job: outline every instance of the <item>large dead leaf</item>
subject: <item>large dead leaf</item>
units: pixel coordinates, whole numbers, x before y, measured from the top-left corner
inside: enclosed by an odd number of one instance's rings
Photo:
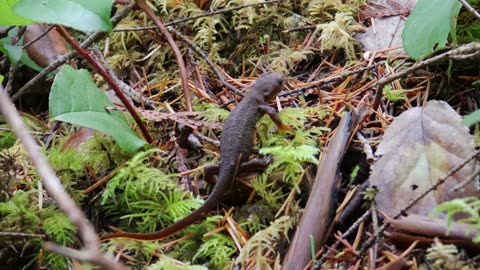
[[[391,216],[396,214],[410,202],[437,182],[440,178],[463,161],[473,154],[475,145],[473,137],[469,133],[467,128],[461,124],[461,118],[447,103],[439,101],[431,101],[424,107],[417,107],[408,110],[397,117],[386,131],[385,135],[377,150],[377,155],[382,156],[374,165],[370,179],[371,184],[378,187],[379,191],[376,198],[378,209]],[[472,161],[442,184],[435,191],[431,192],[406,212],[424,215],[428,214],[439,203],[457,198],[478,195],[476,180],[472,181],[455,191],[455,187],[471,178],[478,163]]]
[[[68,50],[66,42],[58,32],[54,29],[50,30],[47,34],[39,39],[38,39],[41,35],[42,35],[48,30],[49,26],[45,24],[39,24],[35,25],[29,25],[26,29],[24,36],[24,43],[27,44],[37,39],[35,42],[30,45],[26,48],[27,53],[34,62],[41,67],[46,67],[56,60],[59,57],[66,54]]]
[[[355,37],[363,46],[365,51],[375,51],[395,47],[401,47],[403,43],[401,35],[403,28],[405,24],[405,20],[403,16],[407,15],[416,3],[416,0],[375,0],[364,3],[359,13],[362,19],[371,18],[372,22],[371,26],[367,28],[365,32],[357,34]]]

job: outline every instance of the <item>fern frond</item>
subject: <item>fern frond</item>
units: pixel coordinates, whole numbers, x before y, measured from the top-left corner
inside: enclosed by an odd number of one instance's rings
[[[441,204],[436,207],[432,213],[432,215],[439,215],[442,213],[446,214],[445,218],[449,227],[451,226],[453,222],[463,223],[469,225],[469,228],[473,230],[480,231],[480,199],[476,197],[468,197],[466,198],[461,198],[452,200]],[[474,237],[473,242],[476,243],[480,243],[480,233]],[[467,217],[456,220],[455,217],[460,214]]]
[[[193,258],[194,261],[198,259],[209,259],[210,263],[217,269],[223,269],[228,263],[231,257],[237,250],[234,242],[231,238],[221,234],[213,234],[202,244]]]
[[[192,210],[197,208],[201,206],[204,202],[201,198],[195,198],[185,199],[185,193],[174,192],[170,192],[168,197],[164,195],[164,198],[167,203],[167,207],[165,213],[169,215],[173,222],[177,221],[191,213]]]
[[[326,21],[330,20],[334,18],[337,12],[346,12],[353,11],[350,5],[343,4],[341,0],[315,0],[311,1],[302,1],[303,3],[307,3],[308,5],[306,9],[306,14],[311,18],[322,21]]]
[[[335,20],[331,22],[323,24],[319,24],[316,28],[322,31],[320,37],[317,39],[320,41],[321,47],[320,46],[321,52],[331,50],[334,48],[340,48],[344,49],[346,54],[349,59],[355,59],[354,46],[357,44],[356,41],[352,36],[353,33],[362,31],[363,28],[360,26],[355,24],[353,17],[351,13],[337,13],[335,16]]]
[[[167,270],[165,269],[172,270],[208,270],[208,268],[203,266],[198,265],[194,265],[180,264],[175,261],[174,260],[163,255],[159,259],[155,264],[150,265],[147,269],[148,270]]]
[[[454,245],[445,245],[440,242],[436,237],[434,243],[431,248],[427,249],[426,259],[430,262],[430,266],[432,270],[454,270],[458,269],[467,270],[473,270],[474,268],[466,264],[462,259],[456,246]]]
[[[43,224],[43,228],[47,236],[51,239],[58,243],[69,246],[74,244],[75,240],[74,236],[77,229],[71,222],[65,214],[56,209],[56,211],[52,213],[50,217],[44,219]]]
[[[226,110],[218,107],[218,106],[210,104],[211,103],[207,103],[199,105],[198,105],[194,107],[196,111],[201,111],[201,112],[197,117],[197,119],[205,121],[212,123],[222,123],[226,120],[230,113]]]
[[[278,250],[276,247],[276,243],[283,235],[287,235],[288,232],[297,220],[288,216],[283,216],[274,221],[269,227],[257,233],[250,238],[244,246],[236,260],[236,264],[244,265],[248,264],[252,269],[272,269],[269,263],[278,255]]]

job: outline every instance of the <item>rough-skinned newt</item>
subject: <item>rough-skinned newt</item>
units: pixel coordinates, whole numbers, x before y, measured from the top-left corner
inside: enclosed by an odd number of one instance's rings
[[[275,98],[282,88],[283,80],[283,75],[278,73],[262,75],[254,84],[250,91],[236,107],[229,116],[224,125],[220,140],[220,162],[218,168],[217,182],[213,190],[203,205],[184,218],[173,224],[157,232],[151,233],[132,233],[124,232],[109,234],[100,239],[105,240],[116,238],[125,238],[143,241],[153,241],[162,239],[185,228],[204,216],[218,204],[224,194],[231,186],[235,179],[240,167],[247,165],[252,147],[255,128],[257,122],[264,114],[268,114],[279,128],[284,129],[288,129],[283,124],[274,108],[268,105],[269,101]]]

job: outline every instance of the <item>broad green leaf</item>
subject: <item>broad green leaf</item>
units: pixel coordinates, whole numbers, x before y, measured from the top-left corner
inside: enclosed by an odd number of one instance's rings
[[[462,124],[469,127],[476,123],[480,122],[480,110],[476,110],[478,111],[473,112],[470,114],[465,116],[462,121]]]
[[[1,73],[0,75],[0,83],[2,83],[4,78],[4,77]]]
[[[20,59],[20,62],[24,64],[32,69],[37,71],[39,72],[43,70],[43,68],[39,66],[33,61],[25,50],[22,50],[22,55]],[[56,69],[55,71],[52,72],[56,72]],[[52,74],[51,72],[50,74]]]
[[[419,0],[408,18],[402,34],[404,48],[408,55],[413,58],[418,60],[426,57],[436,50],[444,48],[446,44],[449,33],[455,33],[456,23],[456,18],[462,5],[458,0]]]
[[[22,46],[11,45],[9,41],[11,39],[9,38],[4,38],[0,40],[0,52],[4,53],[13,64],[17,64],[20,59],[22,55]]]
[[[123,149],[128,152],[132,152],[147,144],[130,129],[125,118],[121,112],[117,111],[107,111],[104,106],[114,106],[108,98],[92,81],[89,73],[85,70],[75,70],[66,64],[60,71],[56,77],[53,83],[49,99],[49,107],[51,118],[56,120],[87,127],[93,129],[97,130],[112,136]]]
[[[15,25],[26,25],[34,23],[34,21],[32,21],[26,18],[24,18],[16,14],[12,9],[15,4],[21,0],[0,0],[0,25],[8,26]]]
[[[17,34],[16,28],[9,32],[7,37],[0,39],[0,52],[4,53],[9,59],[11,63],[17,64],[20,60],[20,62],[37,71],[41,71],[43,68],[39,67],[29,56],[20,44],[24,40],[22,39],[19,43],[19,45],[12,45],[12,39],[11,37]]]
[[[113,0],[20,0],[14,7],[14,11],[20,15],[38,21],[48,23],[65,25],[85,32],[102,31],[110,31],[112,26],[109,20]]]

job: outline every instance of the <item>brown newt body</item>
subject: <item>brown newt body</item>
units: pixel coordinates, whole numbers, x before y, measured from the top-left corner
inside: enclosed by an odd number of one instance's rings
[[[146,241],[160,240],[168,236],[185,228],[201,218],[218,204],[224,194],[232,185],[236,177],[238,171],[241,164],[245,164],[251,152],[255,127],[257,122],[264,114],[268,114],[279,128],[284,128],[280,119],[274,108],[271,107],[267,104],[281,91],[283,82],[283,75],[276,73],[261,76],[255,83],[250,91],[237,106],[226,120],[220,139],[220,161],[218,169],[217,183],[208,198],[203,205],[184,218],[162,230],[152,233],[115,233],[102,237],[102,241],[115,238],[125,238]]]

